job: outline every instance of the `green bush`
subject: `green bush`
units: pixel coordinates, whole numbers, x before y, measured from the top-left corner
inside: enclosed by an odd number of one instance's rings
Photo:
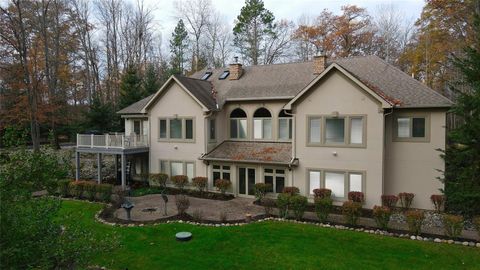
[[[403,193],[399,193],[398,197],[399,197],[401,207],[408,210],[411,206],[413,201],[414,195],[415,194],[411,193],[401,192]]]
[[[408,227],[410,232],[415,235],[419,235],[420,234],[424,219],[424,212],[419,210],[408,210],[410,211],[406,211],[405,216],[407,221]]]
[[[179,189],[183,191],[185,187],[188,183],[188,176],[184,175],[176,175],[171,177],[171,180],[175,186]]]
[[[329,197],[318,197],[314,199],[315,209],[316,214],[319,220],[319,221],[323,223],[327,221],[329,213],[330,213],[333,207],[333,200]]]
[[[96,187],[96,189],[99,195],[101,200],[107,203],[109,203],[111,200],[111,196],[113,192],[113,185],[109,184],[98,184]]]
[[[264,208],[265,212],[265,215],[270,216],[272,213],[273,208],[276,206],[275,201],[273,199],[269,198],[262,198],[261,203]]]
[[[262,183],[256,183],[254,186],[254,190],[256,199],[259,201],[260,201],[264,198],[266,194],[272,187],[270,184]]]
[[[192,183],[199,192],[204,192],[206,190],[208,183],[208,178],[206,177],[195,177],[192,179]]]
[[[97,184],[93,182],[86,182],[84,185],[84,192],[86,196],[87,199],[91,201],[95,200],[97,189]]]
[[[225,195],[226,191],[231,185],[231,184],[230,180],[224,179],[217,179],[215,182],[215,186],[221,193],[221,194]]]
[[[69,193],[73,196],[80,199],[83,197],[84,189],[86,181],[74,181],[69,183]]]
[[[346,223],[352,226],[356,226],[357,224],[358,218],[359,218],[361,214],[362,204],[358,202],[349,201],[345,201],[342,206],[342,213],[344,216]]]
[[[58,190],[59,194],[63,197],[67,197],[69,194],[69,184],[73,181],[69,180],[66,180],[67,179],[63,180],[59,180],[57,183]]]
[[[385,206],[374,206],[373,211],[373,216],[377,226],[384,230],[388,229],[388,226],[392,212],[390,208]]]
[[[166,184],[168,179],[168,175],[163,173],[158,173],[156,174],[149,174],[148,181],[149,179],[149,184],[150,186],[154,186],[164,188],[166,187]]]
[[[289,205],[290,197],[292,197],[288,194],[286,193],[282,193],[278,195],[276,203],[279,211],[279,215],[281,218],[285,218],[288,217]]]
[[[299,220],[303,218],[304,213],[308,203],[308,201],[307,197],[300,195],[294,195],[290,197],[289,202],[290,207],[292,210],[294,214],[295,219]]]
[[[448,236],[452,238],[458,238],[462,233],[462,232],[464,225],[464,221],[463,217],[458,215],[444,214],[443,217],[443,222],[445,233]]]

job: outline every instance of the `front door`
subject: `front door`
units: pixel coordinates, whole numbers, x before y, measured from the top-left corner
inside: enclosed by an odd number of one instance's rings
[[[256,180],[255,181],[256,172],[255,168],[240,167],[239,169],[238,180],[238,191],[239,195],[244,196],[254,196],[254,187]]]

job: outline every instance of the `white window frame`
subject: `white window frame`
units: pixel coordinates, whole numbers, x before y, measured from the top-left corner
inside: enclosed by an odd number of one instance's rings
[[[164,173],[168,175],[170,179],[170,177],[174,176],[175,175],[171,175],[172,169],[172,163],[181,163],[182,165],[182,175],[186,175],[187,171],[187,164],[192,164],[193,166],[193,176],[188,178],[190,179],[196,176],[196,162],[192,160],[184,160],[186,161],[178,160],[171,160],[159,159],[159,171],[160,173]],[[167,167],[166,166],[167,172],[162,172],[162,162],[165,162]]]
[[[196,132],[196,128],[195,117],[161,117],[159,118],[158,119],[158,130],[157,128],[158,133],[157,140],[160,141],[184,142],[192,143],[195,142]],[[181,120],[181,138],[171,138],[170,135],[170,121],[172,120]],[[186,121],[191,119],[192,123],[192,138],[187,140],[186,135]],[[166,121],[166,137],[162,138],[160,136],[161,132],[160,127],[161,129],[161,125],[160,122],[162,121]]]
[[[306,147],[336,147],[359,148],[367,148],[367,115],[347,114],[345,115],[340,115],[336,116],[330,115],[307,115],[306,120]],[[326,143],[326,119],[332,119],[339,118],[344,119],[344,139],[343,143]],[[362,118],[362,143],[351,143],[351,139],[352,119],[357,119]],[[320,119],[320,135],[319,142],[311,142],[311,138],[310,136],[311,130],[311,126],[310,124],[312,119]]]
[[[335,201],[344,201],[348,200],[348,194],[351,190],[350,189],[350,175],[353,174],[362,176],[361,183],[362,190],[361,191],[366,197],[366,171],[358,170],[347,170],[329,169],[307,168],[307,171],[306,180],[307,178],[306,189],[309,197],[313,199],[314,195],[310,193],[310,172],[316,172],[320,173],[320,186],[317,188],[327,188],[325,183],[326,177],[326,173],[339,173],[344,174],[344,197],[334,197],[332,193],[332,199]]]

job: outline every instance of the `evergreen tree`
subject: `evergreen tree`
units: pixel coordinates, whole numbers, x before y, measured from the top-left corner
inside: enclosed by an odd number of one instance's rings
[[[151,64],[147,66],[143,80],[143,93],[145,97],[150,95],[153,94],[159,90],[160,85],[158,75],[158,73],[154,65]]]
[[[236,23],[233,29],[234,37],[234,45],[237,46],[244,58],[252,64],[257,65],[261,56],[262,41],[269,35],[274,37],[275,33],[274,16],[272,12],[265,8],[262,0],[246,0],[245,4],[242,8],[240,14],[237,18]]]
[[[84,124],[86,130],[87,129],[96,130],[100,132],[107,132],[118,131],[122,130],[121,119],[116,113],[113,104],[107,102],[103,103],[98,97],[94,97],[91,104],[90,109],[85,115],[86,120]]]
[[[458,67],[462,72],[463,76],[463,82],[468,90],[457,91],[458,95],[457,102],[451,111],[462,120],[463,124],[450,132],[449,139],[452,143],[447,148],[443,156],[446,162],[446,168],[444,174],[445,188],[444,192],[447,198],[447,207],[449,211],[462,213],[468,216],[480,215],[480,74],[480,19],[477,13],[474,23],[475,30],[475,45],[467,48],[465,58],[455,60]]]
[[[185,27],[184,23],[182,19],[180,19],[177,24],[172,35],[170,42],[170,50],[172,54],[171,61],[172,70],[171,73],[174,74],[182,74],[184,71],[184,64],[186,61],[185,52],[187,48],[188,44],[188,34]]]
[[[141,79],[136,69],[132,64],[126,70],[121,80],[120,87],[120,93],[119,108],[122,109],[138,101],[144,97],[143,91],[141,85]]]

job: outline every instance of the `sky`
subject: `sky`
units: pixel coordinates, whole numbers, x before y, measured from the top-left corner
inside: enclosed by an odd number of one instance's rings
[[[424,0],[358,0],[354,1],[344,0],[264,0],[265,7],[275,14],[276,19],[287,19],[296,22],[299,17],[303,15],[310,15],[314,17],[324,9],[327,9],[335,13],[340,13],[341,6],[350,4],[366,8],[371,15],[375,14],[378,7],[383,4],[392,4],[400,11],[404,14],[406,20],[413,21],[419,17],[424,4]],[[154,8],[155,23],[162,33],[164,42],[168,40],[177,22],[176,13],[173,0],[144,0],[146,5]],[[212,4],[221,14],[225,16],[225,20],[233,26],[234,21],[244,4],[244,0],[212,0]]]

